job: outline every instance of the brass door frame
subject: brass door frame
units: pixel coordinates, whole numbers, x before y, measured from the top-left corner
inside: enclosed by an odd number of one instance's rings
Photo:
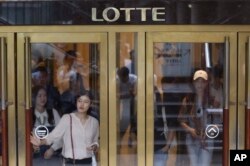
[[[29,92],[30,87],[26,85],[25,76],[28,81],[31,80],[29,73],[32,69],[26,66],[30,65],[28,61],[24,61],[30,58],[27,54],[25,56],[25,39],[29,38],[28,46],[33,43],[58,43],[62,42],[73,43],[99,43],[100,45],[100,93],[100,106],[102,114],[100,114],[100,150],[100,159],[103,165],[108,165],[108,153],[107,155],[108,147],[108,133],[107,129],[108,127],[107,120],[108,116],[107,107],[107,93],[108,95],[107,86],[107,50],[107,33],[73,33],[63,32],[61,33],[17,33],[17,50],[18,54],[17,61],[17,75],[25,77],[18,77],[17,81],[18,83],[18,93],[17,100],[19,104],[17,108],[18,124],[18,160],[19,165],[27,165],[26,160],[25,162],[26,156],[25,152],[26,150],[25,121],[25,112],[31,108],[30,101],[26,100],[31,100],[30,91]]]
[[[25,157],[20,150],[17,157],[17,144],[16,139],[20,142],[24,141],[23,132],[23,126],[20,126],[20,122],[23,118],[24,110],[24,103],[22,94],[16,98],[16,83],[21,83],[22,85],[24,81],[22,77],[16,80],[17,76],[15,71],[19,72],[18,75],[20,74],[20,68],[23,74],[24,55],[20,55],[20,51],[15,51],[16,46],[15,41],[15,33],[29,34],[30,33],[50,33],[48,34],[57,33],[91,33],[108,33],[108,41],[104,42],[108,47],[108,55],[107,59],[108,71],[108,80],[105,81],[109,83],[106,89],[113,89],[115,86],[115,49],[115,41],[114,37],[115,33],[124,32],[134,32],[138,33],[138,38],[142,39],[138,49],[139,58],[138,61],[138,75],[140,78],[138,81],[138,86],[142,89],[146,89],[144,82],[149,82],[151,84],[152,78],[148,79],[145,79],[146,73],[146,66],[150,65],[145,54],[146,32],[167,32],[165,33],[174,32],[190,32],[221,32],[217,34],[228,33],[233,35],[239,32],[248,32],[250,28],[248,25],[173,25],[105,25],[97,26],[93,25],[79,26],[75,25],[65,26],[1,26],[1,35],[6,36],[8,45],[8,101],[13,104],[8,106],[8,117],[9,135],[8,133],[9,143],[14,146],[9,147],[9,165],[16,165],[18,162],[21,166]],[[116,163],[116,147],[114,147],[114,135],[112,133],[116,122],[114,121],[115,113],[111,111],[116,108],[116,103],[114,103],[116,96],[115,91],[109,91],[109,94],[107,98],[109,106],[105,105],[105,110],[107,106],[109,109],[108,120],[109,126],[103,130],[105,131],[109,130],[109,140],[105,141],[109,144],[109,156],[107,157],[110,163]],[[146,131],[146,123],[145,116],[143,115],[138,116],[138,132],[142,133],[138,138],[142,142],[138,142],[138,149],[141,153],[139,157],[139,163],[145,163],[146,149],[145,151],[146,138],[143,137]],[[241,84],[242,73],[239,69],[238,72],[239,77],[235,76],[235,71],[237,71],[236,64],[233,65],[232,58],[229,65],[235,69],[233,72],[230,68],[230,90],[233,85],[237,85],[233,79],[239,80]],[[237,144],[231,144],[232,148],[238,147],[243,148],[244,137],[243,135],[239,135]],[[144,91],[138,91],[138,101],[146,102],[146,91]],[[244,125],[240,114],[238,118],[239,125],[238,129],[242,130],[242,126]],[[137,109],[142,112],[146,112],[146,105],[140,105]],[[243,65],[241,53],[239,53],[239,62],[238,66]],[[239,95],[242,99],[243,93],[242,86],[239,86]],[[15,118],[20,116],[16,113],[18,113],[20,113],[21,119],[18,119],[18,125]],[[231,105],[229,110],[236,110],[235,106]],[[24,47],[22,43],[17,45],[21,48]],[[19,150],[20,148],[24,150],[23,145],[19,145]],[[17,130],[16,126],[21,127],[22,130]],[[20,90],[17,92],[20,94]],[[234,114],[231,111],[230,114]],[[232,135],[234,139],[236,137]]]
[[[3,73],[0,75],[6,75],[5,87],[2,88],[6,88],[6,103],[5,101],[6,109],[3,111],[6,111],[7,119],[5,120],[7,124],[7,129],[5,129],[7,133],[7,141],[7,145],[4,145],[8,148],[7,149],[3,149],[3,152],[9,153],[4,155],[8,158],[6,159],[2,159],[3,164],[16,165],[17,161],[16,151],[17,149],[17,145],[16,140],[17,136],[16,127],[16,108],[15,110],[17,103],[15,102],[16,92],[16,88],[15,84],[16,80],[15,73],[16,73],[15,68],[16,61],[15,52],[14,33],[0,33],[0,37],[5,39],[2,42],[4,48],[6,45],[6,55],[1,56],[5,56],[7,64],[6,65],[7,73]]]
[[[224,43],[225,41],[225,37],[229,37],[230,43],[230,58],[229,71],[230,75],[229,86],[230,91],[229,98],[230,103],[236,103],[237,99],[237,94],[236,96],[237,88],[237,63],[236,65],[237,59],[237,44],[236,46],[237,38],[236,33],[224,32],[226,33],[220,32],[152,32],[147,34],[146,40],[146,44],[147,52],[146,50],[147,61],[146,74],[147,72],[146,81],[147,83],[146,88],[147,92],[146,101],[146,113],[147,111],[146,120],[147,121],[146,126],[147,130],[154,131],[153,125],[154,120],[153,116],[153,105],[154,107],[153,98],[153,55],[153,46],[154,42],[190,42],[197,43],[201,42]],[[236,104],[229,104],[229,119],[226,121],[229,121],[229,141],[229,145],[226,145],[227,150],[225,154],[229,160],[229,149],[236,149],[236,120],[237,122],[236,115]],[[153,165],[153,141],[154,137],[152,132],[146,132],[147,141],[147,156],[148,154],[146,165],[150,166]],[[229,161],[223,161],[226,163]]]
[[[250,45],[250,33],[248,32],[240,32],[238,35],[238,58],[238,104],[238,129],[238,134],[237,132],[238,139],[237,146],[238,144],[238,149],[250,149],[250,144],[249,140],[250,134],[249,127],[250,119],[249,121],[250,114],[249,110],[250,110],[249,100],[250,96],[250,80],[249,82],[250,76],[250,67],[249,69],[250,61],[249,53]]]
[[[137,44],[138,46],[137,51],[138,49],[137,64],[137,69],[136,69],[138,77],[137,84],[137,102],[138,100],[137,108],[138,112],[137,117],[137,156],[137,165],[145,165],[146,161],[145,156],[146,158],[146,145],[145,147],[146,140],[145,136],[146,130],[145,126],[146,114],[145,104],[140,104],[145,102],[145,97],[146,93],[145,88],[145,72],[146,72],[145,68],[146,64],[145,47],[145,32],[137,32],[137,38],[139,39]],[[118,130],[117,124],[120,118],[117,112],[117,104],[116,81],[116,71],[117,71],[116,67],[117,57],[116,53],[117,43],[116,38],[116,34],[121,32],[109,32],[109,50],[108,48],[109,56],[109,95],[109,165],[117,165],[117,142],[118,134],[119,128]]]

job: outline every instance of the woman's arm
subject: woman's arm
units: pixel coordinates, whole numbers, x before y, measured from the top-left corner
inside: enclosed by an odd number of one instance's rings
[[[95,119],[94,118],[93,126],[94,136],[92,142],[92,143],[87,149],[87,150],[92,151],[94,151],[95,152],[99,146],[99,142],[98,144],[99,140],[98,142],[99,136],[99,124],[97,120]]]
[[[70,122],[69,117],[70,119],[69,115],[64,115],[59,122],[57,126],[55,126],[54,131],[53,129],[51,133],[48,133],[50,134],[46,137],[45,141],[46,139],[46,143],[50,145],[51,144],[55,142],[61,140],[59,139],[63,139],[63,136],[66,130],[69,128]]]
[[[63,138],[63,136],[65,132],[69,125],[69,117],[68,115],[64,115],[52,132],[50,133],[49,134],[46,138],[47,139],[40,139],[33,134],[30,137],[30,142],[35,146],[47,145],[51,145],[54,142],[58,141]]]
[[[191,134],[191,135],[193,138],[197,138],[198,136],[195,129],[189,126],[188,123],[188,117],[191,115],[187,112],[190,112],[186,109],[188,109],[187,106],[187,97],[185,97],[182,102],[182,104],[179,112],[178,119],[179,122],[181,126],[187,133]]]
[[[188,125],[186,124],[188,123],[182,122],[179,124],[184,128],[187,133],[192,134],[190,135],[194,138],[198,138],[199,137],[196,132],[196,130]]]
[[[30,136],[30,141],[33,145],[38,147],[42,145],[48,145],[46,140],[45,139],[41,139],[37,137],[33,134]]]

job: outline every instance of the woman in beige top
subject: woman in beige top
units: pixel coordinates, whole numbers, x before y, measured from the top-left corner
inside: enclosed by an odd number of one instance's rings
[[[89,115],[90,108],[91,102],[91,96],[89,92],[85,92],[77,96],[76,99],[77,111],[70,114],[64,115],[61,119],[59,123],[55,128],[46,138],[41,140],[34,135],[30,137],[30,141],[34,146],[49,145],[58,140],[62,139],[63,141],[62,155],[64,159],[64,164],[67,165],[75,164],[76,165],[91,165],[92,161],[91,157],[93,152],[97,150],[98,146],[99,129],[99,125],[97,120]]]
[[[179,120],[180,124],[186,132],[186,144],[190,161],[190,165],[195,166],[211,166],[212,155],[213,151],[211,147],[213,147],[213,140],[206,136],[205,131],[206,128],[212,121],[207,111],[208,105],[208,93],[207,95],[208,77],[207,72],[203,70],[198,70],[194,73],[193,80],[194,94],[186,97],[183,100],[179,115]]]

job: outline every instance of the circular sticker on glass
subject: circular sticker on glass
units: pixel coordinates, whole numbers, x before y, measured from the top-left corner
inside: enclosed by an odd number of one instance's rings
[[[206,128],[206,132],[205,130],[207,137],[212,138],[212,139],[217,137],[218,136],[220,131],[219,130],[218,126],[213,124],[212,125],[208,125]]]
[[[35,133],[36,137],[41,138],[39,139],[43,139],[47,137],[49,133],[49,131],[47,127],[43,125],[40,125],[35,128]]]

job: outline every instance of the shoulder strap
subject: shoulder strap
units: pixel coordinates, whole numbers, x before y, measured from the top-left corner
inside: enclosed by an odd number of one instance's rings
[[[162,117],[164,125],[164,129],[163,133],[165,136],[166,138],[167,136],[168,129],[166,115],[165,110],[165,106],[162,106],[161,110],[162,112]]]
[[[70,119],[70,128],[71,142],[72,150],[73,160],[73,164],[75,164],[75,160],[74,149],[73,141],[72,132],[72,117],[69,113]]]

